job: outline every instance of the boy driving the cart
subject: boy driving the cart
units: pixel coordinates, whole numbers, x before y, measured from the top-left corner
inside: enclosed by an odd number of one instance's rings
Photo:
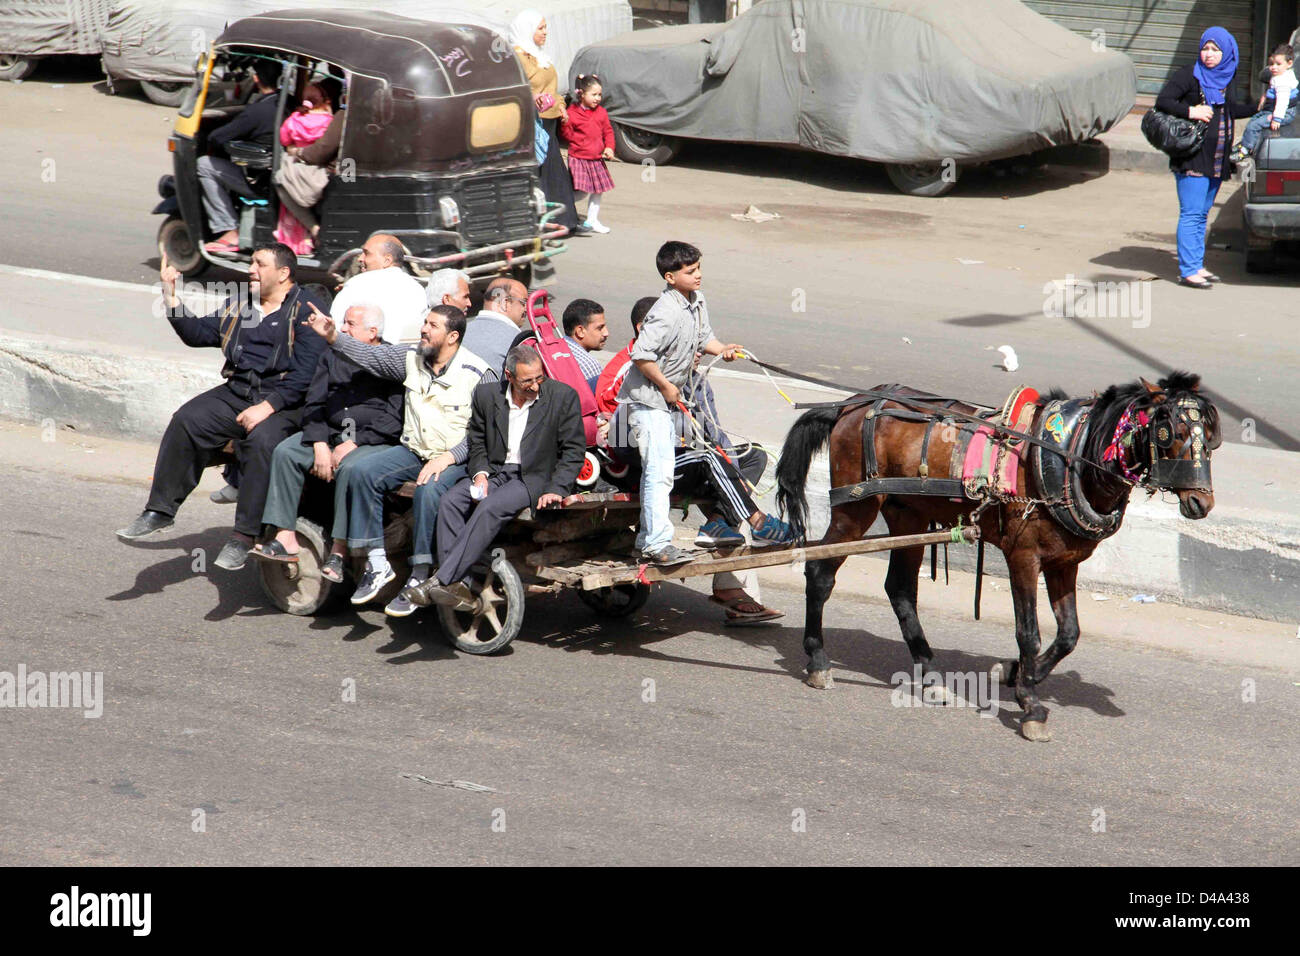
[[[618,402],[628,406],[628,422],[641,459],[641,525],[636,544],[644,558],[662,566],[690,561],[690,555],[672,545],[673,529],[669,514],[676,459],[677,438],[669,409],[682,404],[682,389],[690,378],[698,351],[732,361],[741,348],[738,344],[725,344],[713,335],[703,294],[700,250],[686,242],[668,241],[657,251],[656,268],[668,285],[650,311],[629,355],[633,364],[619,392]],[[785,545],[794,539],[791,530],[783,522],[756,509],[749,518],[755,546]]]

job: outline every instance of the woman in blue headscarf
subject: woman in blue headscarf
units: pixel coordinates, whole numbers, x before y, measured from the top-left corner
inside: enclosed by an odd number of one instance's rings
[[[1184,159],[1171,159],[1170,166],[1175,176],[1180,209],[1177,231],[1177,246],[1180,274],[1178,284],[1208,290],[1218,277],[1204,268],[1204,259],[1207,219],[1222,181],[1232,170],[1229,154],[1234,140],[1234,119],[1253,115],[1254,103],[1229,100],[1230,87],[1238,66],[1238,48],[1235,39],[1227,30],[1216,26],[1208,29],[1201,35],[1199,61],[1175,71],[1156,100],[1156,107],[1166,113],[1208,124],[1201,150]]]

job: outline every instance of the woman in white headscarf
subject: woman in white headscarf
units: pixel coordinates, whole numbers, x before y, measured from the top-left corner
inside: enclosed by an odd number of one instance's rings
[[[526,9],[518,14],[511,23],[509,37],[529,83],[541,124],[549,138],[546,155],[539,168],[540,185],[548,201],[563,204],[566,208],[553,220],[575,232],[583,231],[578,222],[571,174],[563,163],[557,133],[559,123],[567,122],[567,113],[557,91],[558,78],[554,64],[544,50],[547,37],[547,24],[543,14],[533,9]]]

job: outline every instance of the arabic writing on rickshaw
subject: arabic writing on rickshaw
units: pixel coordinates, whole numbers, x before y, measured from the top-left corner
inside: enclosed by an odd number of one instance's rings
[[[446,68],[453,70],[456,77],[466,77],[472,70],[471,61],[472,59],[463,47],[456,47],[448,53],[438,55],[440,59]]]

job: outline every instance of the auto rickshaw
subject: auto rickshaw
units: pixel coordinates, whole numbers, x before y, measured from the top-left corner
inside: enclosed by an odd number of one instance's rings
[[[242,169],[258,199],[235,198],[240,220],[240,253],[211,252],[204,247],[209,235],[196,164],[206,152],[207,135],[245,107],[229,87],[260,58],[281,64],[276,129],[296,106],[312,74],[331,73],[344,82],[345,123],[336,166],[315,212],[321,226],[313,253],[299,256],[300,281],[333,287],[355,269],[363,242],[377,232],[395,234],[409,250],[408,262],[418,279],[446,266],[462,269],[479,284],[506,273],[530,283],[533,263],[563,253],[566,228],[551,221],[563,208],[547,201],[539,186],[534,148],[534,105],[529,86],[508,42],[488,29],[349,10],[304,9],[273,12],[234,22],[197,61],[195,79],[182,104],[169,143],[175,171],[158,184],[163,200],[154,211],[168,214],[158,233],[159,250],[187,276],[194,277],[212,265],[242,270],[256,244],[273,241],[280,205],[273,180],[285,154],[277,135],[271,148],[237,141],[228,145],[229,157]]]

